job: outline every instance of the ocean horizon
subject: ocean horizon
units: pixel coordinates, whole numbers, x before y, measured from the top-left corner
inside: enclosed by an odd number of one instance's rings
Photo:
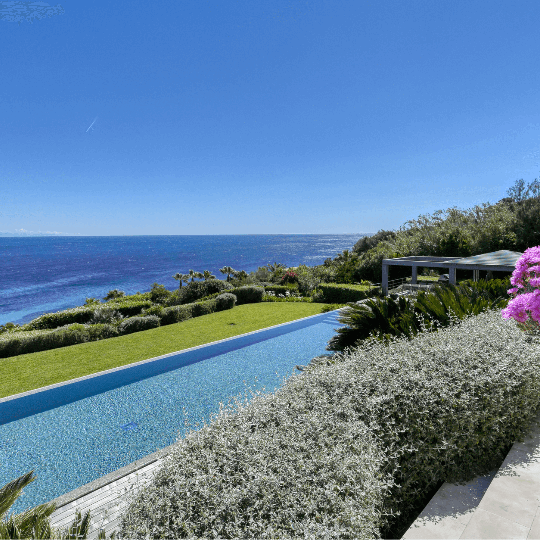
[[[218,269],[228,265],[237,270],[254,271],[270,263],[278,262],[290,267],[304,264],[308,266],[318,265],[347,249],[351,249],[358,239],[374,233],[356,233],[352,234],[286,234],[264,235],[251,234],[235,235],[142,235],[102,236],[0,236],[0,274],[2,278],[0,289],[0,325],[9,322],[23,324],[44,313],[59,311],[84,304],[87,297],[102,298],[112,289],[118,289],[130,294],[149,291],[155,281],[172,290],[179,286],[172,276],[177,272],[186,273],[191,269],[198,271],[210,270],[218,279],[225,279]]]

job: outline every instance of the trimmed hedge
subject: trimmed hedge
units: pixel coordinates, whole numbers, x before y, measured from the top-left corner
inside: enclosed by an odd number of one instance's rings
[[[216,311],[221,311],[233,308],[236,303],[237,298],[234,294],[230,293],[223,293],[216,297],[215,302],[216,300]]]
[[[92,306],[82,306],[58,312],[44,314],[24,325],[24,330],[36,330],[53,329],[76,323],[81,324],[88,323],[92,318],[94,314],[94,310],[102,304],[97,304]]]
[[[118,329],[114,326],[109,324],[83,325],[78,323],[48,331],[35,331],[14,333],[10,336],[3,336],[0,339],[0,358],[4,358],[13,356],[58,348],[96,340],[105,339],[119,335]]]
[[[123,335],[141,331],[159,327],[160,325],[160,318],[155,315],[149,315],[140,317],[138,316],[132,317],[124,320],[119,324],[118,329],[119,333]]]
[[[128,300],[120,299],[117,301],[110,301],[106,303],[106,306],[118,311],[125,317],[131,317],[139,314],[144,310],[153,306],[154,305],[151,300]]]
[[[371,297],[380,296],[378,289],[371,289],[361,290],[356,288],[331,284],[320,283],[317,288],[320,292],[320,294],[316,294],[315,297],[316,301],[327,303],[339,303],[356,302]]]
[[[177,323],[192,318],[192,308],[193,304],[188,304],[186,305],[182,305],[174,306],[163,308],[161,316],[161,325],[167,325]]]
[[[257,303],[262,301],[265,291],[264,287],[250,286],[245,286],[237,288],[232,289],[228,292],[235,295],[237,299],[237,305],[252,303]]]

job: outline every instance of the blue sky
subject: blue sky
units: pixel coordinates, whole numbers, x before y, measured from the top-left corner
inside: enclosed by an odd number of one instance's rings
[[[517,178],[530,181],[540,175],[540,84],[538,28],[540,1],[525,1],[301,0],[187,0],[142,2],[61,0],[61,4],[0,1],[1,82],[0,87],[0,231],[48,231],[86,235],[193,234],[357,233],[399,228],[406,220],[452,206],[467,208],[483,202],[498,202]]]

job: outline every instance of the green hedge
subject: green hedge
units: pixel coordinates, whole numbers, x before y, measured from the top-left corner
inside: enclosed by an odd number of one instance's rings
[[[235,295],[230,293],[223,293],[216,297],[216,311],[221,311],[233,308],[236,303],[237,299]]]
[[[57,328],[76,323],[81,324],[87,323],[92,319],[95,309],[102,304],[97,304],[89,306],[82,306],[54,313],[46,313],[24,325],[24,330],[40,330]]]
[[[159,327],[160,325],[160,318],[155,315],[150,315],[146,316],[135,316],[124,320],[119,324],[118,329],[119,333],[123,335],[146,330]]]
[[[119,335],[118,329],[115,326],[107,324],[86,325],[78,324],[73,324],[68,326],[59,328],[54,330],[16,333],[11,336],[3,336],[0,339],[0,358],[4,358],[13,356],[58,348],[96,340],[105,339]]]
[[[257,303],[262,301],[265,291],[264,287],[250,286],[245,286],[241,287],[232,289],[228,292],[235,295],[237,299],[237,305],[252,303]]]
[[[320,293],[316,293],[315,296],[316,301],[327,303],[341,303],[354,302],[381,295],[378,289],[362,289],[351,286],[347,286],[332,284],[324,284],[320,283],[317,288]]]
[[[131,317],[139,314],[145,309],[149,308],[153,306],[152,300],[136,299],[133,300],[129,299],[120,299],[117,301],[110,301],[106,303],[106,306],[110,308],[120,312],[124,317]]]

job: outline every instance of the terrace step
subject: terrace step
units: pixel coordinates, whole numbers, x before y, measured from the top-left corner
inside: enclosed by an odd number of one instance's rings
[[[540,539],[540,410],[530,426],[529,434],[522,443],[515,442],[499,469],[471,481],[463,485],[444,483],[402,538],[406,540],[419,539],[492,539],[501,538]]]

